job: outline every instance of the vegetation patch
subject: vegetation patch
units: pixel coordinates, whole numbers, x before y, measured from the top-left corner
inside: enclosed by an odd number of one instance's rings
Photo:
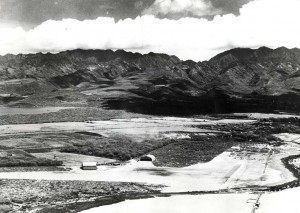
[[[101,135],[96,133],[83,131],[79,131],[81,132],[76,132],[74,133],[81,134],[91,136],[100,137],[104,137]]]
[[[141,156],[154,150],[174,142],[173,140],[160,140],[148,141],[148,140],[141,142],[135,142],[130,140],[125,137],[121,138],[99,138],[95,140],[90,139],[86,141],[78,141],[69,145],[65,147],[60,150],[62,152],[81,154],[102,157],[110,158],[119,160],[124,161]]]
[[[68,153],[80,154],[92,156],[109,158],[124,161],[141,156],[154,150],[162,147],[175,141],[170,139],[164,140],[147,140],[140,142],[133,141],[126,137],[118,136],[108,138],[106,137],[101,137],[97,134],[91,134],[88,132],[76,132],[72,133],[50,133],[26,135],[2,136],[0,138],[0,146],[8,143],[11,147],[3,147],[7,150],[12,149],[24,150],[30,153],[45,153],[53,151],[58,151]]]
[[[217,137],[213,136],[209,137],[201,136],[203,137],[194,137],[190,139],[178,140],[159,149],[153,151],[150,153],[156,157],[156,161],[153,162],[157,166],[182,167],[187,166],[201,162],[207,162],[211,160],[215,157],[228,149],[237,143],[232,140],[228,139],[224,139]]]
[[[295,159],[299,159],[300,157],[300,155],[293,155],[282,159],[282,161],[286,168],[288,168],[299,181],[300,179],[300,169],[295,166],[296,165],[293,165],[292,161]]]
[[[159,189],[163,186],[144,185],[135,183],[131,183],[83,181],[60,181],[52,180],[54,181],[42,180],[0,180],[1,191],[0,198],[0,206],[2,201],[2,203],[11,207],[11,212],[31,212],[31,211],[43,213],[48,212],[77,212],[94,207],[98,206],[111,204],[122,201],[126,199],[130,199],[131,194],[135,199],[136,195],[141,198],[149,196],[152,193],[159,193]]]
[[[30,154],[22,150],[3,150],[1,151],[0,152],[0,167],[20,167],[49,166],[61,166],[63,162],[41,158],[37,158]]]
[[[38,114],[24,114],[8,115],[4,115],[0,116],[0,125],[17,124],[25,124],[57,122],[84,122],[98,120],[105,120],[125,118],[146,117],[146,115],[139,115],[116,110],[104,110],[100,108],[94,107],[77,107],[79,108],[65,109],[55,112],[46,113]]]

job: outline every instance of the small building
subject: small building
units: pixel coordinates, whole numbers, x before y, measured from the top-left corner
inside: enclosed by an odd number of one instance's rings
[[[149,155],[142,156],[140,159],[140,161],[154,161],[155,160],[155,156],[149,154]]]
[[[97,162],[82,162],[81,169],[84,170],[97,170]]]

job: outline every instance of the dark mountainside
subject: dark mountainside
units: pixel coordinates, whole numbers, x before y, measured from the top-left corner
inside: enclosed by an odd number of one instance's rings
[[[128,111],[149,114],[185,114],[208,113],[253,112],[270,112],[277,111],[300,112],[300,50],[282,47],[273,50],[265,47],[257,49],[237,48],[222,53],[205,62],[181,61],[175,56],[151,53],[145,55],[118,50],[114,52],[110,50],[77,50],[67,51],[56,54],[49,54],[7,55],[0,57],[0,102],[14,107],[25,106],[57,105],[69,103],[75,106],[77,102],[84,103],[88,106],[95,106],[110,109],[124,109]]]

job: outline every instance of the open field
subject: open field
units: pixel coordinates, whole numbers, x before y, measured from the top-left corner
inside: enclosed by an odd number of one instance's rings
[[[254,123],[256,120],[224,119],[217,120],[199,119],[195,119],[189,118],[185,119],[175,118],[170,119],[166,118],[140,118],[138,119],[113,119],[105,121],[74,122],[55,122],[51,123],[29,124],[0,125],[0,136],[12,134],[21,134],[40,133],[63,132],[86,131],[97,133],[104,136],[108,136],[112,134],[122,134],[130,137],[130,136],[135,138],[137,136],[139,141],[142,134],[143,139],[149,138],[157,139],[160,132],[186,132],[209,133],[219,132],[215,130],[207,130],[203,128],[197,128],[194,126],[228,124],[250,123]]]
[[[215,212],[214,206],[208,202],[204,204],[204,201],[216,200],[220,205],[224,202],[232,202],[232,209],[226,209],[227,212],[248,212],[252,210],[254,204],[247,201],[257,198],[257,194],[250,193],[296,180],[292,169],[282,159],[291,156],[296,156],[300,154],[298,131],[300,124],[299,120],[289,116],[276,118],[272,115],[261,115],[247,118],[243,115],[221,115],[186,117],[141,116],[134,114],[110,111],[102,114],[102,110],[94,108],[87,109],[79,108],[71,108],[54,111],[49,111],[42,114],[31,114],[27,111],[23,114],[13,114],[0,116],[4,119],[0,128],[0,147],[1,153],[18,152],[29,158],[22,161],[24,165],[33,159],[44,159],[48,161],[62,161],[65,168],[57,169],[46,168],[42,165],[36,165],[27,169],[18,166],[13,169],[1,168],[0,177],[1,181],[0,188],[4,190],[7,196],[3,198],[0,208],[19,209],[19,212],[36,209],[39,213],[48,212],[76,212],[93,207],[111,204],[129,199],[146,198],[154,191],[159,195],[178,193],[215,193],[211,195],[180,195],[172,197],[143,200],[140,204],[149,205],[158,205],[153,211],[160,211],[159,202],[173,202],[177,199],[183,202],[186,210],[192,201],[201,204],[201,208],[209,212]],[[99,163],[98,170],[92,171],[85,171],[78,168],[83,161],[94,161]],[[139,157],[145,154],[153,154],[157,159],[153,162],[145,162],[139,161]],[[116,211],[127,205],[134,212],[129,201],[111,206]],[[103,165],[117,160],[125,161],[119,165]],[[30,186],[33,190],[26,188],[28,194],[16,192]],[[18,193],[15,200],[7,198]],[[297,160],[291,159],[294,163],[290,166],[297,166]],[[36,193],[42,194],[42,199],[38,199]],[[67,120],[74,115],[73,122]],[[133,200],[133,204],[138,206],[137,201]],[[52,190],[46,190],[51,184]],[[225,191],[229,194],[219,194]],[[237,194],[230,194],[232,192],[240,192]],[[24,184],[23,188],[18,184]],[[93,119],[92,113],[96,114]]]
[[[281,212],[298,213],[299,211],[299,203],[300,187],[296,187],[298,188],[287,189],[279,192],[273,193],[267,193],[262,196],[260,202],[261,203],[260,208],[258,208],[256,212],[259,213],[283,213]]]
[[[34,108],[16,108],[0,106],[0,116],[7,115],[31,115],[48,113],[59,112],[60,110],[64,110],[66,109],[71,110],[69,109],[74,109],[74,107],[52,107]]]
[[[262,144],[258,145],[249,145],[241,147],[233,147],[207,163],[200,163],[186,167],[181,168],[165,167],[155,167],[151,162],[131,161],[125,165],[115,166],[98,166],[98,171],[82,171],[77,167],[73,167],[72,171],[52,172],[22,172],[0,173],[0,178],[9,179],[34,179],[38,178],[44,180],[79,180],[102,181],[116,181],[135,182],[151,184],[161,184],[167,186],[162,190],[165,192],[208,191],[240,187],[247,187],[255,185],[260,185],[262,186],[275,184],[284,181],[280,175],[280,171],[276,172],[271,168],[266,171],[266,164],[269,159],[269,146]]]
[[[129,212],[134,213],[138,213],[142,211],[146,213],[170,212],[175,213],[192,213],[201,211],[207,213],[250,213],[253,207],[252,199],[256,199],[257,195],[248,193],[246,194],[220,194],[198,195],[180,195],[168,197],[159,197],[151,198],[140,200],[127,200],[124,202],[119,203],[108,206],[103,206],[80,212],[83,213],[120,213],[124,212],[124,209]]]
[[[250,120],[244,120],[226,119],[216,120],[183,118],[169,117],[171,118],[161,117],[156,117],[152,118],[114,119],[103,121],[77,122],[42,123],[34,124],[22,124],[0,125],[0,146],[4,149],[11,149],[13,148],[22,149],[30,153],[35,153],[48,152],[54,150],[64,152],[96,156],[124,160],[135,158],[173,143],[179,144],[180,143],[192,143],[197,140],[192,138],[202,138],[202,141],[209,140],[210,147],[207,147],[199,141],[197,145],[207,149],[215,147],[211,144],[217,144],[214,149],[219,151],[213,151],[206,157],[200,156],[195,159],[188,160],[184,163],[179,163],[179,166],[186,166],[201,161],[206,161],[210,160],[214,157],[232,146],[233,142],[229,141],[224,143],[215,143],[220,140],[213,137],[217,134],[226,135],[229,132],[202,128],[201,125],[214,125],[230,123],[231,124],[249,123],[249,126],[256,121]],[[183,152],[182,158],[188,155]],[[173,153],[178,151],[173,148]]]
[[[145,199],[141,201],[133,200],[129,200],[108,206],[102,206],[83,211],[81,213],[89,213],[98,212],[112,213],[122,212],[124,208],[132,212],[140,212],[140,209],[144,209],[147,212],[162,212],[166,211],[179,212],[195,212],[201,210],[207,213],[226,212],[235,213],[252,212],[265,213],[288,212],[295,213],[299,212],[298,198],[300,194],[299,181],[296,180],[296,177],[291,174],[291,171],[288,171],[281,159],[285,156],[290,156],[294,153],[299,153],[299,146],[293,139],[296,138],[295,134],[288,134],[284,134],[285,143],[279,146],[273,147],[268,158],[264,172],[264,176],[261,178],[262,182],[257,184],[263,187],[267,186],[271,183],[265,180],[270,178],[277,183],[275,185],[281,183],[292,182],[278,186],[270,187],[270,191],[274,191],[273,192],[247,193],[221,194],[223,193],[204,195],[183,195],[168,197],[160,197]],[[243,176],[239,168],[228,180],[228,186],[234,187],[232,184],[237,184]],[[299,169],[299,154],[297,156],[291,157],[291,166],[295,166],[295,168]],[[259,167],[254,168],[259,164],[257,164],[250,167],[253,172],[252,174],[257,174]],[[251,155],[254,159],[258,159],[252,154],[256,152],[253,148],[251,152],[249,149],[246,153]],[[249,178],[250,173],[244,173]],[[279,133],[276,137],[282,137]],[[235,189],[242,189],[242,187],[238,187]],[[275,191],[284,190],[279,192],[274,193]],[[235,154],[238,156],[243,157],[239,154]],[[296,188],[288,189],[291,187],[295,187]],[[227,159],[226,162],[231,163]],[[274,182],[270,184],[274,185]]]
[[[16,107],[14,108],[10,107],[6,107],[6,111],[2,111],[2,115],[0,115],[0,125],[13,124],[31,124],[38,123],[61,122],[82,122],[96,120],[103,120],[118,119],[122,118],[126,119],[129,118],[133,118],[150,117],[146,115],[130,113],[124,111],[118,110],[106,110],[96,107],[88,107],[79,105],[79,106],[71,104],[63,105],[59,107],[56,106],[52,107],[45,107],[25,108]],[[35,112],[41,112],[38,114]]]

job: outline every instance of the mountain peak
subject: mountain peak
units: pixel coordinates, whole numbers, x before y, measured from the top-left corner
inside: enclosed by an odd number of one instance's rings
[[[242,60],[248,57],[255,51],[254,49],[246,48],[233,48],[235,49],[228,50],[224,52],[217,55],[211,59],[209,60],[212,61],[216,61],[220,60],[224,57],[228,57],[228,55],[232,55],[230,56],[237,58],[238,60]]]
[[[286,47],[282,46],[277,48],[276,47],[275,51],[288,51],[291,50]]]

